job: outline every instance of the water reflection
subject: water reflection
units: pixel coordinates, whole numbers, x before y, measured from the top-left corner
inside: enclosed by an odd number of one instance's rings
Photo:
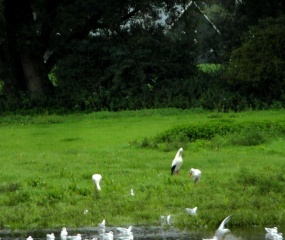
[[[184,230],[184,231],[177,229],[170,225],[171,226],[159,227],[153,227],[133,226],[132,230],[133,234],[135,240],[144,240],[142,239],[155,240],[201,240],[204,238],[212,238],[215,230],[201,229],[197,229],[189,231]],[[60,235],[61,229],[47,229],[45,230],[17,231],[12,232],[7,230],[1,230],[0,233],[1,240],[26,240],[27,236],[32,236],[34,240],[46,240],[46,234],[53,232],[55,235],[55,240],[60,240]],[[231,228],[231,233],[225,237],[225,240],[256,240],[265,239],[266,230],[260,227],[256,228],[244,229],[237,229]],[[82,240],[86,239],[91,240],[95,237],[100,239],[99,228],[97,227],[85,227],[87,228],[68,229],[68,235],[75,235],[79,233],[82,235]],[[119,232],[117,231],[116,227],[106,227],[106,232],[113,231],[114,233],[114,239],[119,239],[118,236]],[[279,231],[282,232],[283,227],[278,227]]]

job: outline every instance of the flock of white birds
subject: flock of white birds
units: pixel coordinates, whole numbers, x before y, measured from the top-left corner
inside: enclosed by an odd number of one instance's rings
[[[214,238],[202,240],[220,240],[224,239],[227,234],[230,233],[230,230],[224,226],[230,221],[232,215],[229,215],[223,220],[218,228],[215,232]],[[180,148],[177,152],[172,162],[171,167],[171,175],[178,175],[182,165],[183,161],[182,155],[183,151],[183,148]],[[134,240],[132,229],[132,225],[128,228],[124,228],[120,227],[116,228],[118,232],[116,236],[119,240]],[[113,240],[114,236],[113,231],[106,232],[105,219],[100,223],[98,225],[98,230],[101,240]],[[283,238],[282,233],[278,232],[277,227],[271,228],[265,227],[266,232],[265,239],[270,240],[282,240]],[[73,236],[68,235],[67,228],[63,227],[60,234],[60,240],[82,240],[81,234],[78,233],[77,235]],[[199,169],[191,168],[188,176],[193,178],[194,184],[199,183],[201,179],[201,172]],[[102,174],[92,174],[92,180],[98,191],[101,191],[100,183],[102,179]],[[171,225],[171,215],[165,216],[161,216],[161,224],[163,228],[165,224]],[[192,208],[185,208],[187,213],[192,216],[196,216],[198,207]],[[55,236],[54,233],[46,234],[47,240],[55,240]],[[134,196],[134,192],[132,188],[129,195]],[[34,239],[30,236],[25,240],[32,240]],[[88,214],[88,210],[84,210],[84,214]],[[98,240],[95,236],[92,240]]]
[[[129,228],[117,227],[116,229],[117,231],[116,238],[120,240],[131,240],[135,239],[133,237],[132,226],[127,227]],[[114,235],[113,231],[106,232],[105,229],[105,223],[106,223],[105,219],[100,223],[98,225],[99,239],[106,240],[112,240],[114,239]],[[82,237],[80,233],[76,235],[68,235],[67,228],[63,227],[60,233],[60,240],[82,240]],[[49,233],[51,234],[46,234],[46,239],[49,240],[55,240],[55,236],[54,233]],[[32,240],[34,239],[30,236],[25,240]],[[92,240],[98,240],[98,238],[93,236]],[[83,239],[86,240],[88,239]]]

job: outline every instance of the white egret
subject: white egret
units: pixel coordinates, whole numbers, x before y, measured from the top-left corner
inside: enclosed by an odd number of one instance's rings
[[[30,236],[25,240],[32,240],[34,239]]]
[[[60,236],[61,240],[66,240],[67,238],[68,233],[66,227],[63,227],[61,231]]]
[[[179,172],[183,162],[182,156],[183,148],[180,148],[176,154],[176,155],[172,162],[171,169],[171,175],[178,174],[179,174]]]
[[[196,216],[197,214],[197,209],[199,208],[195,207],[193,208],[185,208],[186,212],[192,216]]]
[[[267,232],[265,236],[265,239],[272,240],[282,240],[283,238],[283,237],[282,233],[278,233],[278,229],[277,227],[269,228],[265,227],[266,232]]]
[[[104,233],[103,236],[103,240],[113,240],[113,232],[111,231],[107,233]]]
[[[98,227],[105,227],[106,222],[104,218],[102,222],[98,224]]]
[[[167,218],[163,215],[161,215],[160,218],[161,223],[161,227],[164,227],[166,219]]]
[[[271,228],[265,227],[266,232],[269,233],[278,233],[278,228],[276,227]]]
[[[212,239],[202,239],[205,240],[219,240],[223,239],[226,234],[230,233],[230,230],[226,228],[225,227],[225,226],[229,221],[232,215],[230,215],[224,219],[221,223],[218,229],[216,230],[215,235]]]
[[[189,177],[193,177],[192,178],[195,184],[198,182],[200,182],[201,176],[201,171],[198,169],[191,168],[190,170]]]
[[[166,219],[168,225],[171,225],[171,215],[168,215]]]
[[[100,183],[102,179],[102,176],[99,174],[93,174],[92,176],[92,180],[95,185],[99,191],[101,190]]]
[[[119,236],[119,239],[122,240],[133,240],[134,239],[133,234],[132,232],[129,233],[122,236]]]
[[[105,223],[106,223],[105,219],[100,223],[98,224],[99,232],[99,234],[104,234],[105,232]]]
[[[67,239],[74,240],[82,240],[81,234],[78,233],[77,235],[73,236],[67,236]]]
[[[270,240],[283,240],[283,236],[282,233],[274,232],[267,232],[265,236],[265,239]]]
[[[129,228],[117,227],[117,229],[119,232],[119,236],[128,236],[132,231],[132,226],[127,227]]]
[[[52,234],[46,234],[47,240],[54,240],[55,238],[55,237],[54,233],[50,233]]]
[[[215,237],[216,235],[218,239],[220,239],[227,234],[230,233],[230,230],[226,228],[225,227],[225,226],[229,221],[232,215],[230,215],[224,219],[217,230],[216,229]]]

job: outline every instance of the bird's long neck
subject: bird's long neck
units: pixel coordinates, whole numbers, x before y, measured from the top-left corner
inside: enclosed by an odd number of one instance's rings
[[[97,183],[96,181],[96,186],[98,190],[101,190],[101,188],[98,181]]]

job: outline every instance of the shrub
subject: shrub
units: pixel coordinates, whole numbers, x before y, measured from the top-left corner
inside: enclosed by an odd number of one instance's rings
[[[234,145],[247,146],[252,146],[261,144],[266,142],[265,132],[261,131],[257,128],[255,127],[251,127],[253,128],[246,128],[241,130],[241,132],[232,134],[230,137],[229,142]]]
[[[185,145],[189,142],[192,142],[200,139],[203,140],[210,140],[218,136],[220,137],[229,136],[229,143],[237,145],[248,146],[261,144],[265,142],[269,138],[276,135],[281,135],[285,133],[285,122],[276,121],[250,122],[246,122],[238,123],[230,121],[224,121],[220,120],[220,121],[209,124],[189,125],[185,125],[176,127],[166,131],[156,136],[152,139],[145,138],[142,143],[140,147],[148,147],[162,145],[167,145],[167,149],[169,150],[177,148],[177,146]]]

